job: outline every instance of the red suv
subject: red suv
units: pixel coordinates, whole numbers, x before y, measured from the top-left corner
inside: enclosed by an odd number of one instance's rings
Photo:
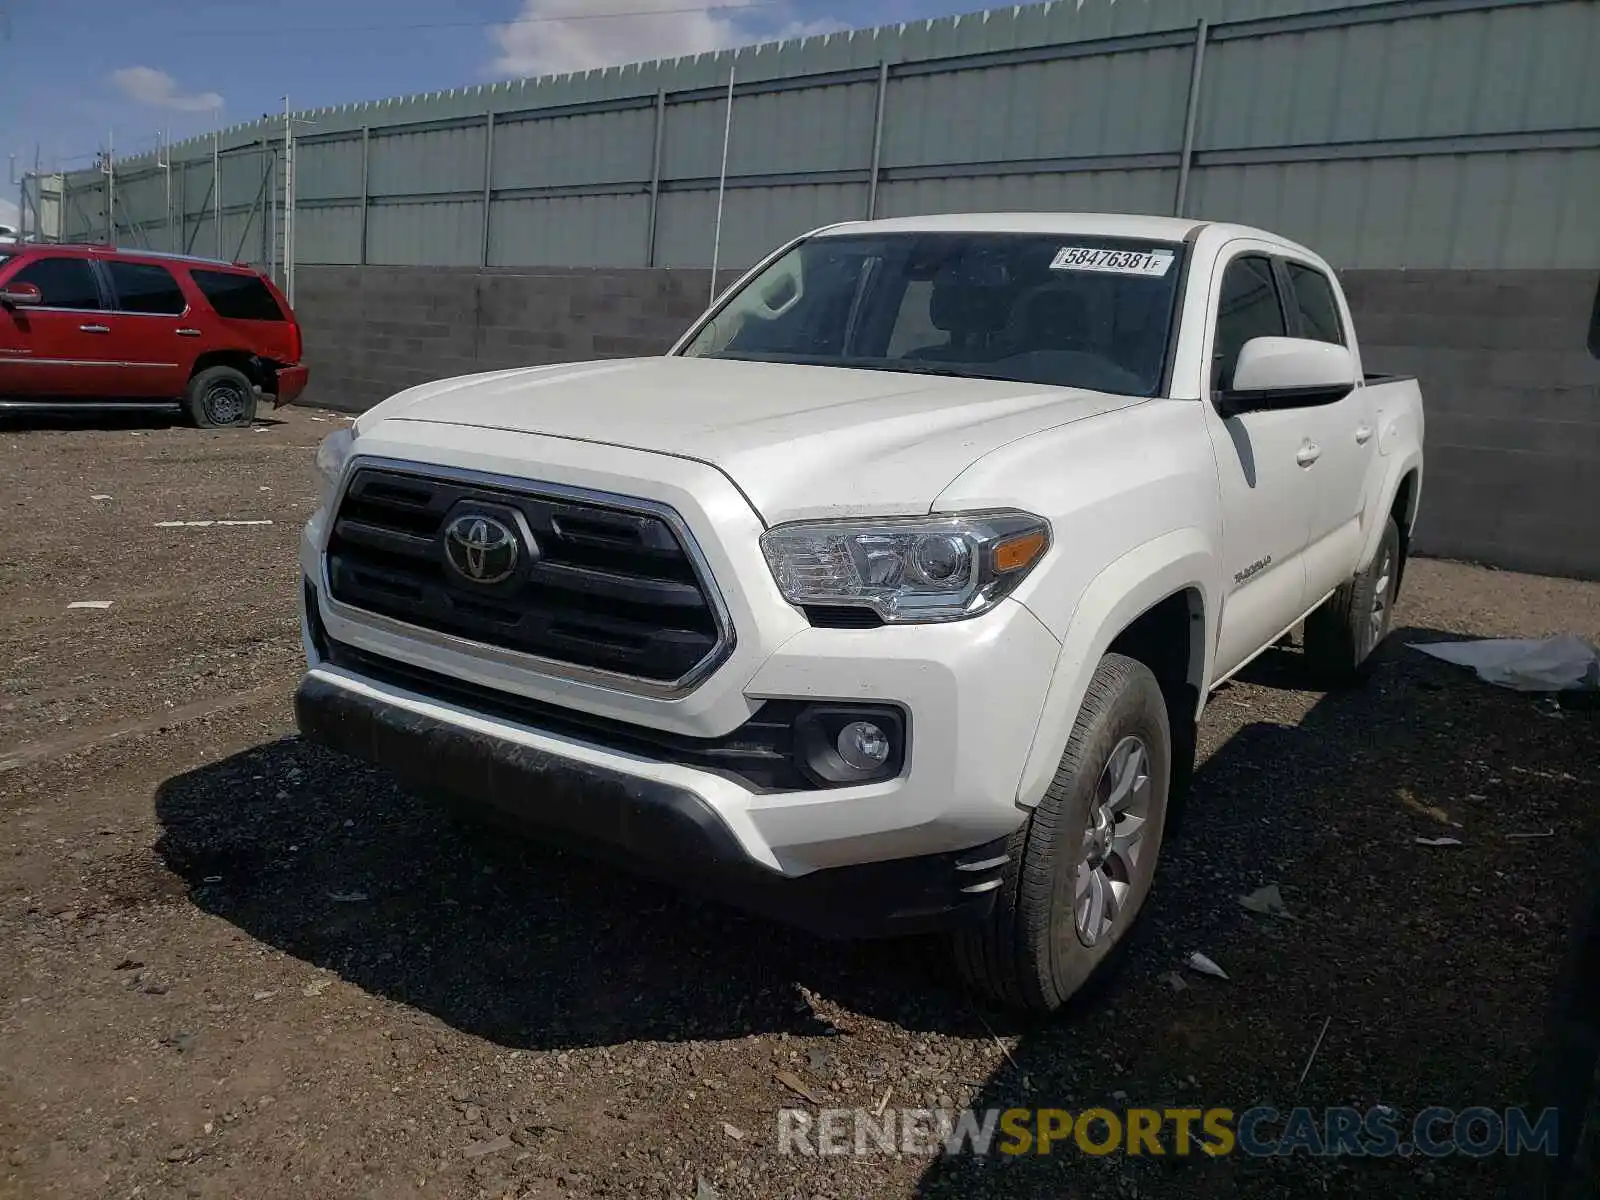
[[[286,300],[271,280],[248,266],[192,257],[88,245],[0,244],[0,410],[95,405],[128,408],[179,403],[193,423],[205,427],[250,425],[261,395],[275,406],[293,401],[307,385],[309,369],[301,364],[302,332]]]

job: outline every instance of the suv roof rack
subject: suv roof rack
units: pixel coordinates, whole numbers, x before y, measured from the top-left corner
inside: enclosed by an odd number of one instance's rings
[[[18,242],[19,246],[47,248],[53,247],[91,250],[168,260],[198,263],[216,266],[250,269],[247,264],[220,258],[169,251],[161,251],[137,247],[118,246],[103,242],[64,241],[60,242]]]
[[[212,257],[175,252],[127,247],[102,246],[96,248],[143,257],[235,267],[243,265],[232,261]]]

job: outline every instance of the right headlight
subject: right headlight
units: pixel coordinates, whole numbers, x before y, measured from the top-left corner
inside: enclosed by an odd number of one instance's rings
[[[804,522],[774,527],[760,538],[763,551],[783,596],[794,605],[849,605],[871,608],[886,623],[948,622],[975,616],[992,607],[1022,581],[1050,547],[1050,526],[1043,518],[1012,509],[959,515]]]
[[[354,439],[353,428],[347,427],[331,432],[319,445],[315,454],[314,467],[317,477],[320,506],[327,509],[333,502],[344,465],[351,453]]]

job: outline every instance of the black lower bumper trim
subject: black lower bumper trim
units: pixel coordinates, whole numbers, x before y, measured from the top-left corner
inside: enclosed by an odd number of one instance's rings
[[[787,878],[750,859],[714,810],[692,791],[544,752],[366,696],[310,674],[296,693],[299,730],[309,740],[393,771],[406,787],[485,808],[501,821],[619,863],[635,871],[831,937],[866,937],[928,932],[987,915],[991,904],[1005,854],[1005,839],[962,851],[829,869]],[[963,864],[990,864],[974,872]]]

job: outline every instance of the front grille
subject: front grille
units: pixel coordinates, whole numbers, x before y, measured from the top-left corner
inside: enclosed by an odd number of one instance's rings
[[[675,684],[706,669],[731,644],[692,557],[664,510],[620,500],[614,503],[561,489],[540,490],[465,479],[429,477],[386,468],[362,467],[355,472],[339,505],[327,549],[329,592],[339,603],[432,630],[558,662],[661,684]],[[458,517],[484,516],[516,534],[519,553],[507,579],[476,583],[450,563],[445,533]]]

